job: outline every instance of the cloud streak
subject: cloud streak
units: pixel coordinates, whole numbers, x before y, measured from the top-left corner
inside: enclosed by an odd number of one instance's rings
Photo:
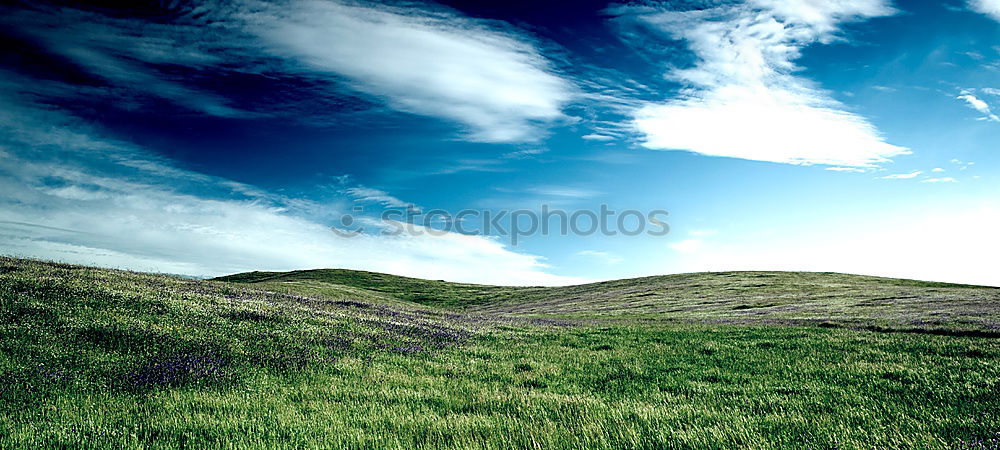
[[[899,174],[893,174],[881,177],[881,179],[911,179],[915,178],[923,173],[923,171],[914,171],[914,172]]]
[[[202,20],[186,23],[152,23],[138,20],[112,17],[96,13],[70,8],[47,9],[43,8],[8,11],[0,8],[0,24],[29,38],[48,51],[65,59],[74,69],[81,69],[91,77],[104,81],[99,89],[91,85],[76,87],[88,94],[106,96],[125,108],[138,108],[142,96],[156,97],[170,101],[188,109],[212,116],[232,118],[257,117],[254,113],[238,108],[228,99],[204,89],[189,86],[160,68],[183,67],[194,71],[217,70],[238,52],[220,52],[222,34],[215,31]]]
[[[894,10],[883,0],[853,0],[836,2],[752,0],[744,3],[691,11],[671,11],[623,8],[615,12],[671,38],[685,41],[697,59],[692,67],[670,69],[667,76],[684,87],[679,96],[668,101],[647,103],[633,111],[634,127],[643,137],[642,145],[650,149],[690,151],[705,155],[803,165],[820,164],[847,167],[872,167],[894,156],[908,153],[907,149],[887,143],[875,127],[864,118],[849,111],[810,81],[794,74],[799,68],[795,63],[805,46],[835,41],[840,24],[893,14]]]
[[[993,113],[991,108],[987,102],[977,97],[970,91],[966,90],[961,93],[956,99],[963,100],[967,105],[967,106],[977,111],[982,114],[981,120],[987,120],[996,122],[1000,122],[1000,118],[997,114]]]
[[[575,88],[567,81],[555,74],[550,64],[527,38],[508,27],[498,28],[446,11],[421,11],[410,8],[403,10],[381,5],[366,5],[335,1],[298,2],[243,15],[248,30],[260,38],[270,53],[295,60],[308,70],[344,79],[346,84],[361,92],[384,99],[395,109],[459,122],[469,129],[469,139],[486,142],[522,142],[538,139],[541,125],[567,119],[561,110],[573,97]]]
[[[405,202],[396,197],[391,195],[384,191],[376,189],[359,186],[345,189],[345,192],[357,201],[364,202],[373,202],[381,204],[386,207],[393,208],[416,208],[416,204]]]

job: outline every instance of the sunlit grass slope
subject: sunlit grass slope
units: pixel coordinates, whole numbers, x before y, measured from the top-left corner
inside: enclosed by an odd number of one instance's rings
[[[760,274],[706,274],[624,281],[569,288],[508,288],[450,284],[347,271],[239,275],[227,281],[202,281],[6,258],[0,260],[0,448],[58,447],[393,448],[973,448],[996,446],[1000,437],[1000,342],[986,333],[958,333],[962,330],[990,331],[993,310],[968,324],[958,320],[995,304],[995,290],[831,275],[777,274],[768,282],[754,278]],[[830,311],[893,295],[926,307],[924,314],[904,307],[884,307],[879,317],[903,331],[948,330],[950,335],[825,327],[740,316],[761,302],[793,302],[796,288],[818,321],[823,312],[822,297],[842,304]],[[668,311],[680,302],[713,310],[702,315]],[[851,313],[850,322],[860,326],[872,314]],[[931,312],[951,312],[947,320],[933,319]],[[653,295],[638,295],[641,284]],[[900,297],[904,291],[922,300]]]

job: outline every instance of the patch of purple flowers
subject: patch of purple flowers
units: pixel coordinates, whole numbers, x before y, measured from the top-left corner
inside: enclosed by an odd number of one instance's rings
[[[191,354],[181,354],[158,359],[144,365],[129,373],[125,377],[129,385],[136,388],[144,389],[160,387],[173,387],[195,382],[208,381],[219,381],[229,378],[229,374],[225,371],[228,361],[224,358],[218,356]]]
[[[414,354],[419,353],[424,351],[424,349],[421,345],[417,344],[411,344],[411,345],[396,347],[390,349],[389,351],[394,353],[407,354]]]

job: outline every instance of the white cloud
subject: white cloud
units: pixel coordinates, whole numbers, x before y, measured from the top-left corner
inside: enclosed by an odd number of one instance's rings
[[[448,12],[419,11],[413,8],[397,9],[382,5],[366,5],[335,1],[305,1],[249,13],[244,18],[250,31],[260,36],[270,52],[297,60],[310,69],[346,79],[348,84],[359,91],[384,99],[399,110],[456,121],[469,127],[471,139],[487,142],[531,141],[540,136],[539,126],[567,118],[560,109],[573,98],[575,87],[554,73],[549,63],[528,39],[513,31],[492,28],[486,24]]]
[[[893,174],[881,177],[881,179],[911,179],[915,178],[923,173],[922,171],[913,171],[915,172],[900,174]]]
[[[859,173],[864,173],[868,171],[862,168],[852,167],[828,167],[824,169],[830,171],[844,172]]]
[[[928,183],[953,183],[958,182],[955,178],[951,177],[943,177],[939,178],[930,178],[922,180],[921,181],[921,182]]]
[[[1000,22],[1000,0],[969,0],[968,3],[969,7],[974,11],[988,16]]]
[[[942,168],[935,168],[931,170],[931,172],[935,173],[939,173],[947,171],[946,170]]]
[[[956,98],[966,101],[969,106],[974,109],[984,114],[990,114],[990,108],[986,102],[969,93],[964,93]]]
[[[400,235],[364,234],[343,238],[321,222],[298,212],[295,205],[309,202],[287,200],[227,180],[210,177],[173,168],[128,143],[103,138],[75,120],[53,111],[12,101],[5,92],[0,98],[0,147],[5,155],[0,161],[0,247],[8,254],[132,269],[194,275],[216,275],[251,270],[281,270],[338,267],[376,271],[436,279],[499,284],[569,284],[580,280],[551,274],[540,257],[511,251],[495,239],[451,233],[433,232],[414,225],[416,232]],[[375,190],[355,193],[376,195]]]
[[[909,153],[907,149],[886,143],[875,127],[862,117],[851,112],[807,80],[792,74],[799,69],[794,63],[803,48],[817,42],[826,43],[837,39],[836,31],[841,23],[894,14],[894,10],[883,0],[856,0],[829,2],[805,0],[790,1],[756,0],[737,5],[729,5],[698,11],[670,11],[640,15],[639,20],[673,37],[685,40],[698,59],[693,67],[671,70],[670,77],[688,87],[676,98],[663,103],[649,103],[633,112],[635,128],[645,136],[644,146],[653,149],[691,151],[706,155],[795,164],[821,164],[852,167],[871,167],[893,156]],[[628,14],[631,10],[624,8],[619,11]]]
[[[950,162],[956,165],[960,165],[959,170],[966,170],[975,165],[977,163],[971,161],[967,162],[957,159],[952,159]]]
[[[980,120],[988,120],[998,122],[1000,122],[1000,117],[993,113],[990,107],[986,102],[972,94],[972,91],[965,90],[956,98],[966,102],[969,107],[981,113],[983,116]]]
[[[604,134],[591,133],[580,137],[585,140],[596,141],[611,141],[615,139],[613,136],[603,135]]]
[[[895,13],[889,2],[882,0],[752,0],[748,2],[759,7],[778,18],[783,19],[791,26],[803,26],[807,28],[800,32],[819,36],[822,42],[829,42],[842,22],[890,15]]]

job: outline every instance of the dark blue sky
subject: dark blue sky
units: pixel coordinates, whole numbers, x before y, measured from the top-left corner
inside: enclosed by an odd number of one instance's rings
[[[1000,5],[994,0],[931,2],[766,0],[611,3],[605,2],[450,1],[441,3],[316,1],[264,2],[236,1],[126,3],[28,2],[0,6],[0,128],[0,190],[0,246],[6,253],[153,271],[208,275],[247,270],[347,267],[455,280],[515,284],[548,284],[697,270],[764,269],[823,270],[1000,284],[993,271],[973,261],[1000,250],[997,157],[1000,131]],[[385,236],[380,214],[389,209],[463,211],[540,211],[543,205],[568,211],[670,211],[668,236],[540,235],[512,237],[498,233]],[[331,231],[347,213],[366,233],[347,239]]]

